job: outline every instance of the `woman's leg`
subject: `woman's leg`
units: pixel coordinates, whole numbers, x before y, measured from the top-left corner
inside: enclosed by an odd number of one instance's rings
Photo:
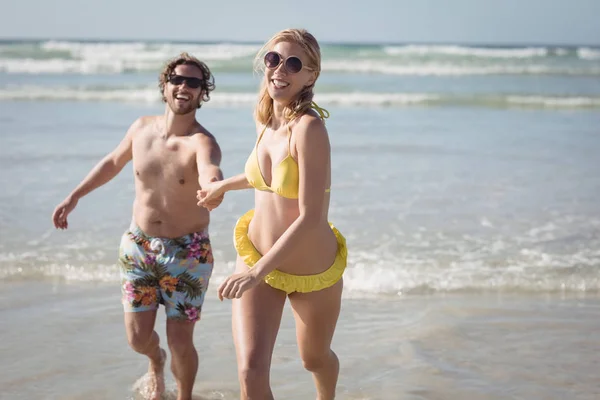
[[[274,399],[270,386],[270,368],[273,350],[280,324],[286,297],[285,292],[270,287],[263,281],[253,288],[243,293],[242,298],[232,300],[232,328],[237,357],[238,369],[242,400],[263,400]],[[238,255],[236,266],[236,274],[249,269]]]
[[[334,399],[339,371],[339,362],[337,356],[331,349],[331,344],[340,311],[343,285],[342,278],[337,283],[330,287],[322,290],[308,293],[293,293],[289,295],[295,318],[297,339],[301,358],[306,369],[312,373],[316,387],[318,400],[329,400]]]

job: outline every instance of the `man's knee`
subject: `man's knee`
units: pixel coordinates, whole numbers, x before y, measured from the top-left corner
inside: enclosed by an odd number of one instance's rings
[[[195,350],[193,340],[193,335],[186,331],[174,329],[169,330],[167,340],[169,348],[174,357],[184,356]]]
[[[138,331],[132,332],[128,332],[128,342],[131,348],[138,353],[145,354],[150,346],[152,342],[153,330],[149,332]]]

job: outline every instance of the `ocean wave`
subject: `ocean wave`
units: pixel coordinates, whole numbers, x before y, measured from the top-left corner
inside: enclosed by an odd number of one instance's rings
[[[325,71],[375,73],[399,75],[546,74],[585,75],[600,75],[600,65],[595,61],[600,60],[600,49],[592,47],[567,48],[563,47],[486,47],[451,45],[363,45],[349,46],[328,44],[322,46]],[[140,71],[156,71],[169,59],[184,51],[206,61],[217,70],[248,72],[252,70],[252,58],[260,48],[260,44],[218,43],[128,42],[98,42],[54,41],[32,42],[0,42],[0,72],[34,74],[56,74],[67,73],[90,74],[117,74]]]
[[[157,88],[104,89],[90,88],[57,88],[24,86],[20,87],[0,89],[0,100],[35,101],[39,100],[52,101],[111,101],[155,103],[162,101]],[[327,93],[315,95],[315,100],[322,102],[344,106],[361,105],[383,106],[398,105],[420,104],[435,100],[438,96],[429,94],[411,93],[402,94],[394,93]],[[256,93],[220,93],[212,92],[210,104],[225,105],[251,105],[255,103],[257,98]]]
[[[119,74],[127,72],[158,71],[160,66],[157,62],[148,61],[111,59],[97,60],[80,60],[55,58],[45,59],[39,59],[27,58],[25,59],[0,59],[0,72],[12,74],[115,74]]]
[[[45,87],[23,86],[21,87],[12,87],[0,89],[0,100],[35,101],[100,101],[115,102],[154,103],[162,101],[157,87],[131,88],[122,89],[108,88],[66,87]],[[256,100],[256,93],[216,93],[212,92],[210,103],[215,104],[235,105],[238,104],[253,104]]]
[[[445,264],[437,260],[406,255],[400,258],[373,257],[370,253],[357,251],[350,256],[344,278],[344,291],[351,296],[360,296],[494,291],[515,292],[600,292],[600,277],[597,273],[600,262],[600,252],[587,250],[571,255],[548,254],[535,250],[524,249],[518,260],[506,260],[499,266],[497,261],[491,264],[485,260],[469,259],[468,254],[461,260],[456,260]],[[120,277],[115,265],[82,260],[83,264],[76,262],[49,262],[46,256],[38,260],[31,255],[23,257],[0,255],[0,280],[58,279],[75,282],[108,282],[118,284]],[[234,261],[229,261],[215,272],[212,280],[217,286],[234,268]]]
[[[333,57],[324,57],[322,68],[324,72],[375,74],[409,76],[458,76],[481,75],[553,75],[576,76],[600,76],[600,50],[589,49],[578,49],[579,57],[585,61],[576,60],[572,62],[547,62],[542,59],[528,60],[491,60],[394,58],[395,57],[366,57],[356,53],[354,57],[347,53]],[[158,73],[167,59],[171,58],[185,48],[177,48],[172,45],[166,45],[142,51],[116,52],[112,44],[109,49],[82,47],[81,53],[74,53],[67,58],[61,56],[60,46],[56,46],[42,55],[32,53],[31,49],[18,57],[13,54],[9,57],[0,52],[0,72],[11,74],[116,74],[143,72]],[[252,58],[256,49],[252,47],[225,45],[214,45],[195,49],[185,49],[207,62],[211,69],[216,72],[222,71],[246,73],[252,73]],[[134,44],[128,44],[133,50]]]
[[[501,268],[496,265],[486,265],[486,261],[471,261],[453,262],[444,268],[434,261],[429,260],[397,260],[388,262],[380,261],[374,266],[372,261],[365,260],[354,263],[348,267],[344,280],[345,289],[350,293],[363,294],[410,294],[482,291],[529,292],[600,292],[600,278],[596,272],[600,263],[597,255],[583,263],[579,260],[575,266],[572,260],[583,258],[575,256],[563,257],[538,254],[539,259],[533,259],[528,263],[523,260]],[[402,264],[402,268],[395,267]]]
[[[399,107],[416,105],[433,107],[448,106],[458,106],[500,108],[513,107],[536,108],[571,109],[586,108],[600,108],[600,97],[545,95],[506,94],[458,95],[450,93],[387,93],[365,92],[328,92],[315,94],[315,100],[320,103],[340,106]],[[0,88],[0,101],[71,101],[82,102],[89,101],[112,102],[154,103],[160,102],[161,98],[158,91],[155,87],[133,87],[129,88],[67,87],[15,86]],[[212,92],[209,104],[221,107],[242,106],[250,106],[256,102],[256,92]]]
[[[589,60],[600,60],[600,49],[584,48],[579,48],[577,51],[578,57],[582,59]]]
[[[581,97],[573,96],[575,97],[539,96],[507,96],[506,100],[508,104],[530,106],[539,106],[551,108],[585,108],[589,107],[594,108],[600,107],[600,97],[593,98],[589,97]]]
[[[158,71],[166,61],[185,51],[209,63],[230,63],[238,60],[247,59],[244,68],[248,71],[251,67],[251,58],[259,48],[255,45],[235,44],[222,43],[218,44],[192,44],[132,42],[122,43],[94,43],[49,41],[36,45],[6,45],[0,46],[0,71],[8,73],[37,74],[119,74],[129,72]]]
[[[401,55],[418,55],[422,56],[435,55],[463,56],[486,58],[523,58],[544,57],[550,53],[549,48],[541,47],[511,48],[487,48],[459,46],[425,45],[407,45],[405,46],[387,46],[383,48],[385,53],[392,56]]]
[[[540,64],[510,65],[499,65],[489,64],[485,65],[442,63],[434,62],[401,64],[382,61],[342,59],[333,61],[323,61],[322,68],[324,72],[358,73],[411,76],[458,76],[481,75],[555,75],[578,76],[600,76],[600,66],[555,66]],[[56,58],[44,59],[0,59],[0,72],[15,74],[118,74],[130,72],[158,72],[162,66],[162,58],[158,56],[154,59],[133,56],[125,58],[101,58],[78,60],[68,60]],[[251,59],[245,62],[237,62],[223,63],[222,61],[209,65],[213,71],[227,70],[233,72],[252,72]]]
[[[559,66],[540,64],[509,65],[505,64],[485,64],[481,65],[473,64],[460,64],[433,62],[401,64],[377,61],[357,61],[343,60],[341,61],[327,61],[323,63],[323,71],[329,71],[355,73],[375,73],[391,75],[422,76],[457,76],[480,75],[556,75],[579,76],[600,76],[600,66]]]
[[[483,62],[486,59],[492,63],[494,59],[499,60],[505,59],[522,60],[533,59],[545,61],[558,58],[571,57],[582,60],[596,60],[600,59],[600,49],[588,47],[569,48],[561,47],[477,47],[454,45],[405,45],[403,46],[384,46],[382,49],[387,56],[394,57],[426,57],[431,58],[444,57],[447,59],[466,59],[473,58]]]
[[[252,45],[223,43],[209,44],[146,43],[142,42],[120,43],[91,43],[51,41],[43,43],[40,47],[43,51],[59,51],[71,53],[71,58],[89,60],[111,60],[116,59],[125,61],[130,60],[153,61],[163,62],[185,51],[203,60],[211,61],[218,60],[231,60],[237,58],[253,56],[258,50],[260,46]]]

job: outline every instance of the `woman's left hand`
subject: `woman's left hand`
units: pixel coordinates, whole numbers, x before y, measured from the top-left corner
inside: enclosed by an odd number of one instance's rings
[[[240,298],[245,291],[255,286],[259,283],[260,279],[250,271],[232,275],[225,279],[225,280],[220,286],[218,290],[218,296],[221,301],[225,298],[229,299]]]

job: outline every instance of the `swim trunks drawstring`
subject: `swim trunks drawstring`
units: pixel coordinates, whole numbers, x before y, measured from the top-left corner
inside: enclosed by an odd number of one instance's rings
[[[161,255],[164,255],[166,247],[165,246],[164,242],[159,238],[153,238],[150,243],[150,247],[153,251],[160,252]]]

